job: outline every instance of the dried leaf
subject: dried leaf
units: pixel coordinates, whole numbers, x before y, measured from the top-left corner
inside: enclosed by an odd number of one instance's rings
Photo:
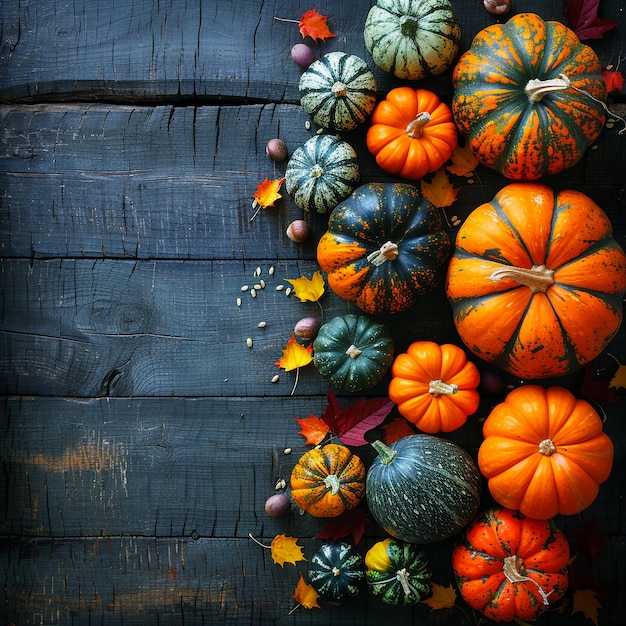
[[[605,400],[615,402],[619,400],[619,396],[610,389],[608,381],[596,380],[594,374],[594,367],[591,362],[584,367],[583,374],[583,379],[579,391],[581,397],[590,400]]]
[[[598,17],[597,15],[600,0],[562,0],[563,13],[569,26],[581,40],[602,38],[602,34],[618,26],[616,21]]]
[[[363,536],[369,518],[359,508],[349,509],[337,517],[330,518],[322,530],[314,537],[319,540],[328,539],[335,541],[347,536],[352,535],[354,544],[357,545]]]
[[[326,22],[329,16],[324,16],[318,13],[315,8],[304,13],[299,20],[299,29],[302,36],[304,39],[308,36],[315,40],[320,40],[324,41],[328,38],[335,37],[335,34],[331,32]]]
[[[297,545],[298,538],[289,537],[284,534],[281,534],[274,537],[270,545],[271,549],[271,555],[274,562],[283,567],[285,562],[295,565],[298,561],[307,560],[304,556],[302,548]]]
[[[298,582],[292,597],[299,605],[307,609],[317,608],[321,608],[318,602],[319,596],[318,594],[312,586],[306,583],[301,573],[300,572]]]
[[[290,371],[307,365],[313,360],[312,349],[312,345],[304,346],[297,342],[293,333],[292,334],[284,349],[281,358],[274,364],[286,371]]]
[[[303,435],[306,439],[305,444],[317,445],[325,438],[329,431],[328,425],[321,419],[312,414],[307,418],[294,418],[296,422],[298,422],[301,428],[299,434]]]
[[[616,92],[621,92],[624,84],[624,77],[620,71],[613,71],[606,68],[602,68],[601,73],[606,85],[607,93]]]
[[[304,276],[294,280],[286,279],[292,286],[294,290],[294,294],[299,298],[301,302],[309,301],[316,302],[323,295],[325,288],[324,278],[319,270],[313,274],[311,279]]]
[[[436,583],[432,583],[432,595],[423,601],[422,602],[428,605],[433,610],[437,609],[452,608],[456,601],[456,593],[452,585],[445,587]]]
[[[626,365],[620,364],[617,370],[611,379],[609,383],[609,388],[617,390],[620,389],[626,389]]]
[[[384,435],[383,442],[388,445],[406,436],[415,434],[416,432],[405,418],[401,417],[395,417],[393,420],[384,426]]]
[[[269,180],[267,177],[264,181],[259,184],[253,196],[256,203],[262,208],[273,207],[276,201],[282,197],[279,191],[285,179],[285,178]]]
[[[432,178],[430,184],[424,180],[419,181],[422,193],[436,208],[443,208],[451,206],[456,200],[460,188],[456,188],[451,182],[444,168],[440,168]]]
[[[446,166],[446,169],[451,173],[457,176],[466,176],[472,173],[479,164],[477,159],[467,145],[463,147],[457,147],[453,152],[451,156],[452,163]]]
[[[590,589],[578,590],[573,593],[573,605],[572,614],[578,612],[582,612],[586,618],[593,622],[597,626],[598,622],[598,610],[602,607],[596,599],[596,592]]]

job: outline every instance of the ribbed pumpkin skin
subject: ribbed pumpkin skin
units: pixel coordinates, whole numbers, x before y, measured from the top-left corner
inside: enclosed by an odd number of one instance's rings
[[[333,132],[352,130],[365,121],[373,109],[376,101],[376,79],[364,60],[356,56],[340,52],[332,52],[325,55],[310,65],[300,78],[299,89],[302,107],[320,127]]]
[[[326,213],[350,195],[359,183],[360,175],[356,152],[348,143],[334,136],[328,135],[316,135],[305,142],[305,144],[296,149],[288,162],[285,174],[285,184],[287,191],[299,207],[308,212]]]
[[[455,547],[452,554],[452,563],[459,589],[463,598],[472,608],[481,612],[489,619],[499,622],[509,622],[514,620],[533,621],[564,596],[569,582],[568,565],[570,552],[567,538],[552,522],[527,518],[517,511],[498,508],[491,508],[479,516],[467,529],[462,540]],[[511,562],[515,570],[525,578],[515,582],[504,573]]]
[[[452,103],[453,115],[460,132],[467,138],[467,144],[481,163],[514,180],[535,180],[543,176],[560,173],[574,165],[604,128],[605,114],[600,103],[574,89],[585,91],[598,100],[606,102],[606,86],[601,74],[601,65],[594,51],[580,42],[574,32],[559,22],[546,22],[534,13],[517,14],[504,24],[494,24],[480,31],[474,39],[469,50],[462,55],[453,72],[454,93]],[[531,79],[556,80],[562,73],[571,81],[571,88],[552,91],[536,102],[530,101],[526,88]]]
[[[406,310],[416,302],[418,297],[431,291],[442,281],[450,252],[450,241],[439,212],[413,185],[402,183],[370,183],[360,187],[348,198],[334,209],[329,217],[328,228],[320,239],[317,249],[317,260],[323,271],[327,273],[328,286],[339,296],[354,303],[366,313],[394,313]],[[397,258],[387,258],[383,252],[389,242],[397,247]]]
[[[394,342],[387,326],[375,322],[368,317],[347,314],[332,319],[321,327],[313,344],[314,356],[314,364],[320,374],[338,389],[351,392],[357,392],[376,385],[385,375],[393,360],[394,354]]]
[[[389,538],[378,542],[369,549],[365,557],[365,574],[369,590],[373,596],[380,598],[384,603],[399,606],[407,606],[416,604],[429,595],[431,591],[431,574],[425,553],[416,546],[412,544]]]
[[[397,454],[386,466],[381,460],[380,451],[367,473],[366,496],[370,512],[379,525],[391,536],[411,543],[424,544],[448,538],[463,529],[472,519],[477,512],[481,495],[481,479],[478,469],[469,454],[458,445],[444,439],[424,434],[405,436],[387,447]]]
[[[321,546],[311,559],[308,572],[309,581],[319,595],[331,601],[339,602],[357,595],[360,591],[360,584],[365,576],[363,559],[353,546],[345,542],[334,542]]]
[[[483,425],[483,440],[478,453],[479,468],[488,481],[489,490],[496,502],[505,507],[518,510],[529,518],[548,519],[558,514],[575,515],[590,506],[599,493],[600,484],[608,479],[613,465],[614,445],[603,429],[602,419],[588,402],[577,398],[567,389],[556,386],[545,388],[535,385],[525,385],[510,392],[503,401],[493,408]]]
[[[377,4],[370,9],[365,23],[364,34],[365,45],[377,66],[401,79],[416,80],[441,74],[449,68],[457,55],[461,32],[449,0],[423,0],[419,1],[399,0],[378,0]]]
[[[364,495],[366,470],[362,460],[345,446],[337,444],[328,444],[320,448],[314,448],[303,454],[293,468],[290,479],[291,497],[298,507],[315,517],[336,517],[345,511],[358,505]]]
[[[446,291],[453,311],[456,328],[467,347],[478,356],[522,378],[535,379],[561,375],[575,371],[600,354],[620,327],[623,313],[622,300],[626,287],[626,254],[613,238],[611,224],[605,213],[589,198],[580,192],[569,190],[558,192],[538,183],[512,183],[503,188],[493,200],[472,211],[458,231],[455,250],[448,268]],[[524,285],[529,275],[512,277],[511,268],[529,269],[535,286]],[[551,271],[554,284],[548,284]]]

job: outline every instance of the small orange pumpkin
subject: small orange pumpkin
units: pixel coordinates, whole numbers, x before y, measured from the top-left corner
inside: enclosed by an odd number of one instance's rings
[[[409,346],[406,353],[399,354],[395,359],[392,366],[392,377],[388,391],[389,398],[398,405],[399,412],[422,431],[431,434],[456,430],[466,422],[467,417],[477,410],[480,398],[476,388],[480,381],[478,369],[473,363],[467,360],[465,352],[460,348],[452,344],[439,345],[430,341],[416,341]]]
[[[303,454],[293,468],[290,479],[292,499],[298,507],[315,517],[335,517],[358,505],[365,492],[366,469],[360,458],[347,447],[339,444],[328,444],[320,448],[314,448]]]
[[[602,419],[586,400],[578,399],[567,389],[556,386],[546,388],[536,385],[517,387],[507,395],[504,401],[494,407],[483,425],[484,440],[479,449],[478,458],[479,469],[488,480],[488,488],[496,502],[508,508],[517,509],[530,518],[547,519],[559,514],[573,515],[587,508],[598,495],[599,485],[609,477],[613,465],[614,449],[611,439],[602,430]]]
[[[375,108],[371,118],[372,125],[368,131],[366,139],[368,150],[375,156],[377,164],[387,173],[406,179],[418,179],[440,168],[451,156],[458,143],[458,135],[450,108],[433,92],[423,89],[413,89],[409,87],[398,87],[390,91],[387,95]]]

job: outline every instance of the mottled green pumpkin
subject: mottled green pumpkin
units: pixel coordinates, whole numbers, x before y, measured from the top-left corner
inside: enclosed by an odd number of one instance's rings
[[[308,575],[310,583],[320,596],[330,601],[339,602],[357,595],[360,591],[360,584],[365,575],[362,557],[350,543],[339,541],[322,545],[310,560]]]

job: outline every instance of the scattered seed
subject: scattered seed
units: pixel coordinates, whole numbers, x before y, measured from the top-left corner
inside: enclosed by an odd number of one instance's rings
[[[598,145],[596,144],[594,145],[593,145],[588,149],[592,150],[596,150],[598,149]]]
[[[224,381],[224,383],[227,383],[229,379],[227,378],[225,378]]]
[[[257,324],[258,328],[265,328],[267,324],[265,321],[262,321]]]
[[[459,219],[457,215],[454,215],[450,218],[452,222],[455,222],[459,220],[457,219]]]
[[[241,287],[241,291],[244,292],[248,290],[249,288],[249,286],[248,285],[244,285]]]
[[[262,278],[259,282],[260,284],[260,288],[263,289],[265,288],[266,284],[264,280]]]
[[[281,291],[286,287],[282,284],[280,284],[275,287],[276,291]]]
[[[242,302],[240,297],[238,297],[236,301],[238,307],[240,307]]]
[[[256,289],[252,288],[250,291],[250,295],[254,298],[256,297],[257,293],[256,294]]]
[[[611,119],[610,119],[605,123],[605,127],[608,129],[610,129],[614,127],[615,123],[615,121]]]
[[[453,227],[454,225],[455,227],[460,225],[462,220],[458,219],[452,222]]]
[[[317,135],[320,135],[324,133],[324,129],[323,128],[319,128],[316,132]]]
[[[292,450],[292,449],[288,447],[289,448],[285,448],[283,452],[284,455],[288,455],[291,454]]]
[[[275,270],[274,266],[271,266],[268,271],[269,275],[274,275]]]
[[[246,343],[249,348],[252,348],[253,344],[253,341],[251,337],[247,338]]]
[[[277,383],[279,380],[279,376],[280,375],[276,374],[272,377],[271,382],[272,383]]]
[[[291,296],[290,295],[292,291],[291,287],[288,287],[285,291],[285,295],[287,296]]]
[[[285,479],[281,478],[276,482],[275,489],[275,490],[279,491],[285,489],[287,485]]]
[[[254,277],[259,277],[262,271],[261,267],[257,267],[254,272]]]
[[[305,123],[305,128],[308,130],[310,130],[311,126],[311,124],[309,120],[308,119]]]
[[[254,285],[254,290],[260,290],[262,289],[262,285],[257,283],[257,284]]]

